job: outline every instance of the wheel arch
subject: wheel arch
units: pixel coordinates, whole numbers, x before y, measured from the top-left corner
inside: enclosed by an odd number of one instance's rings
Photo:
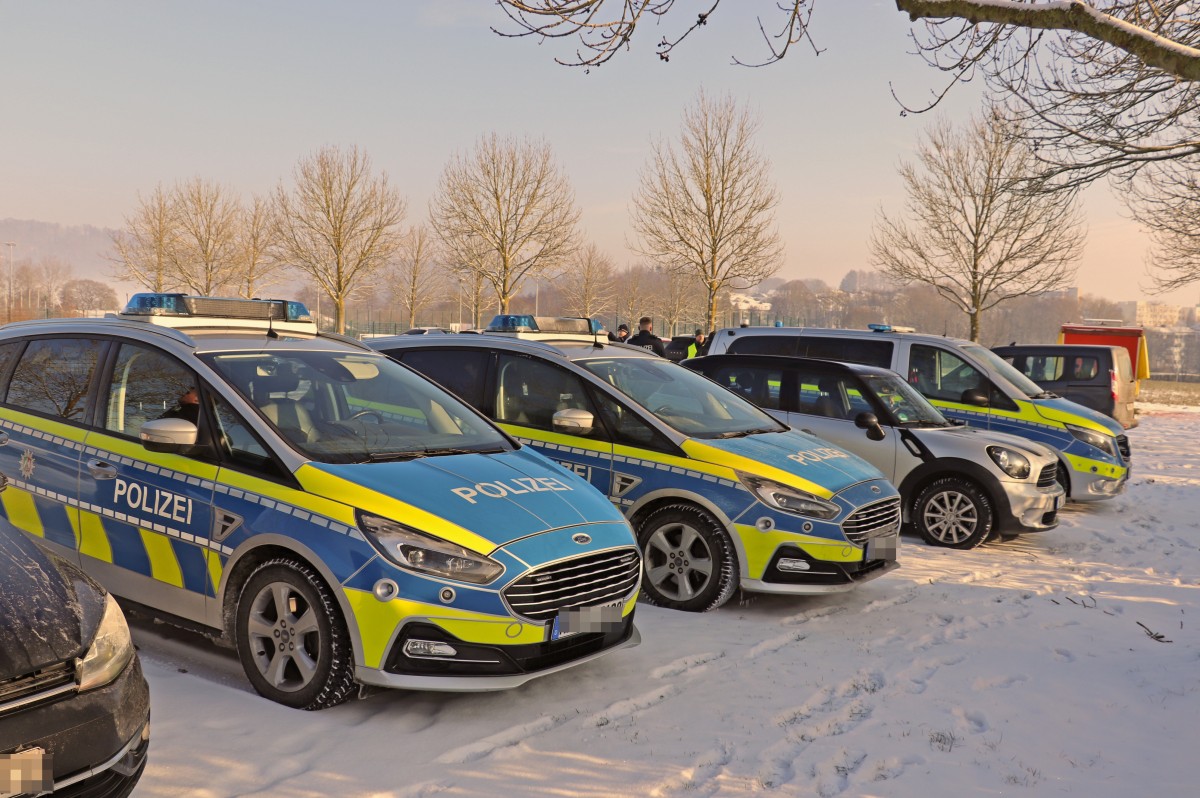
[[[1011,514],[1011,504],[1000,480],[983,466],[973,461],[960,458],[939,458],[922,464],[907,475],[898,486],[902,497],[903,517],[904,523],[911,523],[916,501],[922,490],[932,482],[945,477],[955,477],[971,483],[981,490],[992,503],[994,515],[994,526]]]
[[[698,494],[673,490],[662,490],[649,493],[639,499],[631,509],[627,517],[636,538],[638,527],[647,516],[662,507],[673,505],[692,505],[712,516],[725,530],[732,543],[738,562],[739,580],[748,578],[744,547],[731,518],[717,505],[709,499]]]

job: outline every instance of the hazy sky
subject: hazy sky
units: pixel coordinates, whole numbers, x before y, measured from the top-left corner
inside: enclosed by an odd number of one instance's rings
[[[627,248],[628,204],[654,138],[677,136],[681,111],[700,91],[734,94],[762,115],[759,145],[771,162],[782,199],[776,216],[788,250],[781,277],[818,277],[834,284],[851,268],[870,268],[866,243],[878,207],[899,212],[903,199],[895,168],[931,119],[901,115],[888,84],[906,99],[918,102],[941,78],[908,52],[907,22],[890,0],[828,0],[818,4],[814,28],[821,55],[797,46],[784,62],[761,70],[730,66],[731,54],[752,60],[764,53],[752,12],[775,24],[774,0],[731,0],[664,65],[652,45],[676,26],[640,30],[633,49],[590,73],[554,65],[553,56],[572,52],[569,42],[498,38],[488,26],[512,27],[491,0],[259,1],[166,2],[159,0],[78,3],[0,0],[0,217],[120,228],[139,193],[194,176],[219,181],[244,194],[264,193],[289,176],[298,158],[328,143],[363,147],[409,199],[409,223],[424,219],[439,174],[452,152],[469,149],[486,131],[546,138],[572,181],[588,235],[623,266],[636,258]],[[1086,194],[1089,240],[1078,278],[1081,291],[1115,299],[1140,298],[1145,279],[1146,239],[1122,214],[1104,186]],[[957,88],[941,111],[958,120],[978,104],[978,88]],[[1194,303],[1198,291],[1190,289],[1164,298],[1179,303]],[[709,4],[678,0],[682,14]]]

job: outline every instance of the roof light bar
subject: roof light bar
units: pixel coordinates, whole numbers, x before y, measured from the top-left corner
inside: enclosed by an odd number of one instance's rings
[[[303,303],[292,301],[210,297],[173,293],[139,293],[132,296],[122,314],[129,316],[162,316],[195,317],[290,322],[312,322],[313,318]]]

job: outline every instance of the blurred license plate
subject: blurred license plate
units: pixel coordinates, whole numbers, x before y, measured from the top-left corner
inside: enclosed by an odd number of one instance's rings
[[[32,748],[18,753],[10,754],[0,754],[0,798],[21,794],[38,795],[50,792],[53,788],[53,779],[51,759],[42,748]]]
[[[552,641],[583,633],[601,633],[610,631],[622,622],[623,600],[603,605],[559,611],[553,622],[550,639]]]
[[[868,540],[865,553],[864,561],[883,560],[897,560],[898,534],[891,534]]]

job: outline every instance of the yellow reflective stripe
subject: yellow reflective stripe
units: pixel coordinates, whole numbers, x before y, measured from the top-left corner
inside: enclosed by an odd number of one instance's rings
[[[219,595],[219,591],[220,583],[223,572],[223,565],[221,561],[220,556],[217,552],[210,550],[205,550],[205,556],[209,577],[211,582],[213,595]]]
[[[87,438],[86,445],[114,454],[127,456],[138,464],[159,466],[202,479],[216,480],[217,466],[176,454],[151,452],[140,444],[108,434],[97,432]],[[130,478],[137,479],[137,466],[127,473]]]
[[[1064,424],[1069,424],[1095,431],[1111,438],[1113,433],[1101,423],[1073,413],[1048,406],[1042,407],[1043,414],[1031,403],[1020,402],[1022,409],[1028,408],[1028,412],[1020,417],[1025,418],[1032,415],[1034,421],[1049,426],[1058,427]]]
[[[546,642],[545,626],[527,624],[515,619],[503,618],[441,606],[397,599],[381,602],[371,592],[347,588],[342,588],[352,609],[363,648],[363,666],[374,668],[380,667],[393,632],[401,622],[414,617],[429,621],[444,628],[465,642],[485,644],[511,645]]]
[[[32,493],[10,486],[0,494],[9,521],[17,528],[39,537],[45,537],[42,522],[36,508]]]
[[[500,423],[496,425],[514,437],[531,439],[536,441],[589,450],[607,456],[613,449],[612,444],[606,441],[591,440],[580,436],[569,435],[513,424]]]
[[[294,474],[302,484],[303,489],[298,490],[273,481],[255,477],[244,472],[231,469],[221,469],[216,482],[228,488],[235,488],[271,499],[284,504],[303,509],[352,526],[356,524],[353,508],[341,502],[328,499],[309,493],[306,477],[317,470],[305,465]],[[214,501],[220,506],[222,493],[218,491]]]
[[[58,437],[82,444],[89,431],[83,428],[56,421],[39,416],[10,409],[0,410],[0,419],[32,428],[45,435]]]
[[[761,579],[770,561],[780,546],[785,544],[797,546],[810,556],[818,560],[844,563],[862,561],[863,550],[846,542],[832,542],[826,538],[822,538],[796,533],[784,532],[776,529],[765,533],[752,526],[736,524],[735,528],[742,542],[746,560],[748,579]]]
[[[679,457],[650,450],[622,445],[615,445],[613,454],[627,457],[645,460],[649,462],[660,463],[730,480],[736,480],[736,475],[728,468],[688,457]],[[687,441],[683,447],[687,453]]]
[[[1087,474],[1095,474],[1115,479],[1119,479],[1127,473],[1128,468],[1085,457],[1078,456],[1067,452],[1061,452],[1073,470]]]
[[[793,472],[784,470],[747,457],[722,450],[695,440],[688,440],[683,445],[684,450],[694,458],[707,460],[735,470],[774,480],[790,486],[797,487],[821,498],[831,498],[834,492]],[[736,479],[732,474],[725,478]]]
[[[325,472],[306,464],[295,473],[305,490],[324,496],[336,496],[347,504],[342,514],[346,517],[345,523],[350,526],[356,526],[353,507],[414,526],[422,531],[448,540],[480,553],[489,553],[497,548],[496,544],[473,532],[430,512],[337,476]],[[455,498],[447,492],[446,501]]]
[[[77,535],[81,554],[109,563],[113,562],[112,548],[102,523],[101,517],[92,512],[80,511],[78,524]]]
[[[180,588],[184,587],[180,565],[168,537],[143,528],[138,528],[151,565],[151,574],[154,579]]]

